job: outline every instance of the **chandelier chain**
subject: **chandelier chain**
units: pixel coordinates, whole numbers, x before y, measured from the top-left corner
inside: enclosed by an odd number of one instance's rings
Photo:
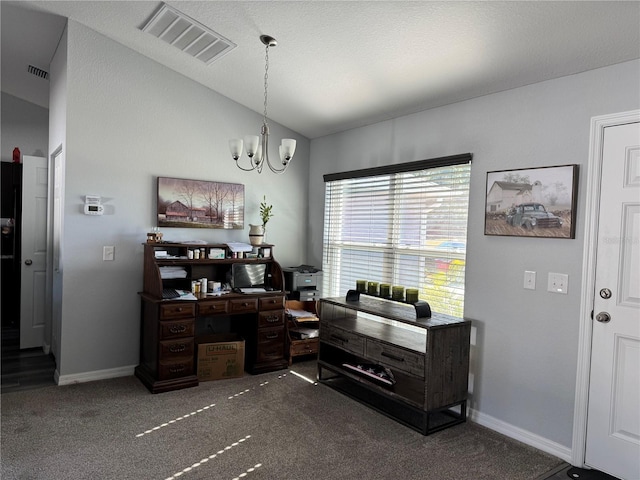
[[[264,85],[264,109],[263,122],[266,123],[267,121],[267,116],[268,84],[268,79],[269,57],[269,45],[267,45],[265,51],[265,62]]]

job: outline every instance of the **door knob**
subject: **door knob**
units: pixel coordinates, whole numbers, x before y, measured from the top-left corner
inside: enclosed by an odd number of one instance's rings
[[[31,263],[33,263],[31,259],[27,259],[26,261],[25,259],[25,265],[29,266],[33,264]]]
[[[596,319],[597,321],[602,323],[606,323],[610,322],[611,318],[610,314],[606,312],[601,312],[596,315]]]
[[[611,290],[607,288],[602,288],[604,289],[601,289],[599,293],[600,293],[601,298],[606,299],[607,299],[611,298],[612,294]]]

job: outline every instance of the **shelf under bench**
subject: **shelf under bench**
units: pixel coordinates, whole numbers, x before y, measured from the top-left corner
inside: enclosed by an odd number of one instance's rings
[[[466,400],[437,409],[426,411],[418,407],[413,403],[398,395],[393,395],[388,392],[380,395],[380,387],[360,378],[344,369],[323,361],[318,360],[318,379],[321,383],[334,389],[415,430],[424,435],[428,435],[466,421]],[[323,369],[335,373],[330,378],[323,375]]]

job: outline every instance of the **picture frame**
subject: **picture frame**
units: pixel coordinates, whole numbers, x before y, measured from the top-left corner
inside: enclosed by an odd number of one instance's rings
[[[232,229],[244,230],[244,214],[245,192],[244,185],[240,184],[201,180],[196,180],[165,177],[157,177],[157,227]]]
[[[575,231],[578,175],[578,164],[506,170],[487,172],[485,210],[485,235],[575,239]]]

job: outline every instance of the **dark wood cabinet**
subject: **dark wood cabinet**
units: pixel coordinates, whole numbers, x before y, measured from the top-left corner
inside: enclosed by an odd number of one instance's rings
[[[284,279],[280,265],[272,258],[273,245],[264,245],[271,252],[268,258],[231,258],[231,253],[225,245],[213,244],[196,246],[208,250],[212,248],[225,250],[225,258],[188,259],[187,251],[195,245],[185,244],[153,243],[144,245],[144,290],[140,293],[142,301],[140,362],[134,372],[153,394],[199,385],[196,370],[198,335],[211,333],[207,328],[213,327],[239,334],[245,341],[245,369],[251,373],[260,373],[286,368],[288,363],[285,354],[284,295]],[[233,263],[257,263],[266,264],[271,291],[250,294],[230,293],[215,295],[197,292],[192,300],[174,299],[163,299],[163,289],[168,288],[184,290],[191,290],[191,281],[202,278],[223,283],[228,280]],[[179,278],[163,278],[162,267],[180,267],[186,274]]]
[[[471,322],[451,316],[435,313],[429,318],[416,318],[416,312],[412,306],[361,295],[358,301],[348,301],[338,298],[320,299],[320,341],[317,379],[367,404],[426,435],[433,432],[465,421],[468,383]],[[386,369],[382,375],[377,375],[380,366]]]

